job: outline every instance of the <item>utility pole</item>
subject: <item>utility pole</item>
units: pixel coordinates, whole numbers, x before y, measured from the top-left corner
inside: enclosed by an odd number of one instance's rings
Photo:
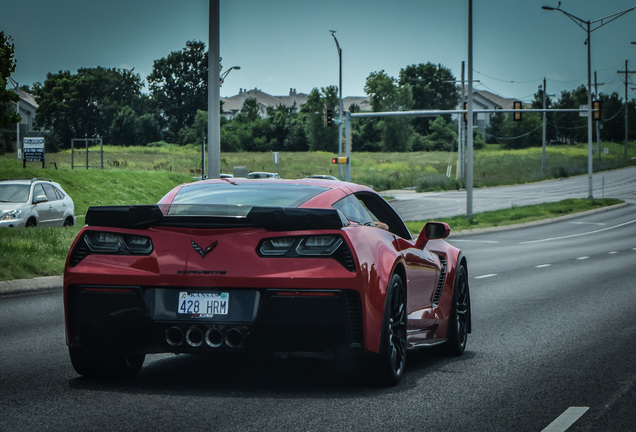
[[[625,74],[625,101],[624,105],[625,113],[625,128],[624,149],[624,154],[626,158],[628,154],[628,78],[629,74],[636,73],[636,71],[628,71],[628,59],[625,62],[625,71],[616,71],[620,74]]]
[[[465,180],[465,128],[464,117],[462,114],[458,123],[459,134],[458,139],[458,159],[459,165],[458,169],[459,173],[459,180],[461,181]],[[462,61],[461,72],[461,86],[462,102],[468,100],[466,99],[465,84],[465,63],[466,62]]]
[[[597,148],[597,156],[600,163],[601,158],[600,137],[600,113],[597,121],[596,119],[596,126]],[[597,74],[595,70],[594,75],[595,97],[596,100],[598,100],[598,86],[603,85],[605,84],[603,83],[597,83]]]
[[[466,208],[466,216],[470,218],[473,216],[473,15],[473,0],[468,0],[468,89],[467,112],[467,132],[466,155],[467,159],[466,182],[466,193],[467,197]]]
[[[545,171],[546,159],[546,139],[547,131],[546,127],[547,123],[546,107],[547,103],[547,97],[555,95],[547,95],[547,87],[546,80],[544,77],[543,82],[543,99],[542,103],[543,111],[542,115],[543,115],[542,141],[542,171]]]

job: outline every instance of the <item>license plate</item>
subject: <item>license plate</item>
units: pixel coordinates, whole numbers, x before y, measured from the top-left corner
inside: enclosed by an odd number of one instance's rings
[[[210,318],[216,316],[226,316],[229,312],[229,293],[198,293],[180,292],[178,300],[177,311],[178,315],[186,315],[192,318]]]

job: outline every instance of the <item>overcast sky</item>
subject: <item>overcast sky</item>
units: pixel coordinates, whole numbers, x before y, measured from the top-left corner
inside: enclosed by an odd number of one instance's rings
[[[287,95],[291,87],[302,93],[338,83],[338,52],[329,30],[335,30],[343,53],[343,92],[345,96],[363,96],[365,81],[370,73],[381,70],[397,78],[401,69],[409,65],[430,62],[448,67],[459,80],[462,61],[467,61],[468,21],[468,0],[398,0],[392,1],[314,0],[220,0],[220,49],[224,69],[236,65],[242,68],[229,74],[221,90],[221,96],[231,96],[243,89],[257,88],[272,95]],[[200,40],[208,44],[208,0],[6,0],[0,8],[0,29],[14,39],[17,67],[13,77],[22,86],[44,81],[48,72],[99,66],[132,69],[144,79],[150,74],[154,61],[183,48],[187,40]],[[528,102],[546,77],[548,93],[558,95],[586,83],[586,32],[560,12],[541,10],[542,5],[557,6],[559,0],[473,0],[474,71],[475,87]],[[635,10],[592,32],[592,71],[597,71],[600,92],[624,94],[624,74],[618,74],[628,60],[631,71],[636,65],[636,14]],[[593,21],[636,6],[636,0],[562,0],[561,9],[585,20]],[[629,83],[636,83],[636,74],[632,74]],[[636,97],[631,89],[629,99]]]

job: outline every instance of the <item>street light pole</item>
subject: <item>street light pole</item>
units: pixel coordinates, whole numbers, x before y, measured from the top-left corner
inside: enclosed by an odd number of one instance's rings
[[[208,174],[208,178],[220,178],[220,84],[221,80],[219,67],[220,51],[220,40],[219,0],[209,0],[209,47],[208,70]]]
[[[233,70],[239,70],[241,69],[240,66],[232,66],[220,75],[220,84],[223,84],[225,79],[229,73]]]
[[[587,98],[588,110],[587,114],[588,118],[588,198],[593,200],[593,168],[592,145],[592,99],[591,95],[592,91],[591,84],[591,32],[603,26],[636,8],[634,7],[608,16],[594,21],[587,21],[575,16],[560,8],[560,1],[559,6],[555,8],[548,6],[542,6],[542,9],[550,11],[557,11],[561,12],[586,31],[587,37],[586,41],[587,49]],[[591,28],[594,23],[596,28]]]
[[[338,147],[338,157],[342,156],[342,133],[344,117],[343,114],[342,81],[342,50],[336,37],[335,34],[336,31],[330,30],[332,36],[336,44],[339,57],[339,116],[340,120],[339,124]],[[339,175],[339,179],[342,180],[342,165],[338,163]],[[349,166],[349,163],[346,164]]]
[[[473,9],[472,0],[468,0],[468,83],[467,110],[466,155],[467,160],[466,179],[466,194],[467,192],[466,215],[469,218],[473,216],[473,33],[472,13]]]

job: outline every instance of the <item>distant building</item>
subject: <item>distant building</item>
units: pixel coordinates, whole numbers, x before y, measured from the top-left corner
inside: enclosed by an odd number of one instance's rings
[[[20,89],[12,90],[19,95],[20,99],[18,104],[19,106],[19,113],[21,117],[21,121],[20,122],[22,131],[28,133],[37,130],[35,121],[36,117],[36,113],[39,106],[35,99],[34,95]]]
[[[240,89],[239,94],[231,97],[222,97],[223,105],[222,115],[230,120],[236,117],[243,109],[246,100],[251,98],[256,100],[259,113],[263,118],[267,117],[267,107],[277,108],[280,105],[291,108],[294,107],[296,112],[299,112],[301,107],[307,102],[308,94],[302,93],[297,93],[296,89],[290,89],[289,95],[283,96],[274,96],[257,89],[250,90],[244,89]],[[345,97],[343,100],[343,109],[348,110],[354,104],[358,106],[361,111],[370,111],[371,107],[367,97]]]
[[[485,90],[473,90],[473,109],[477,110],[490,109],[513,109],[513,102],[517,100],[513,98],[506,98]],[[477,113],[475,116],[474,126],[481,131],[482,136],[486,137],[486,130],[494,113]],[[466,96],[464,96],[461,101],[466,101]],[[462,107],[458,107],[458,109],[463,109],[463,105]]]

